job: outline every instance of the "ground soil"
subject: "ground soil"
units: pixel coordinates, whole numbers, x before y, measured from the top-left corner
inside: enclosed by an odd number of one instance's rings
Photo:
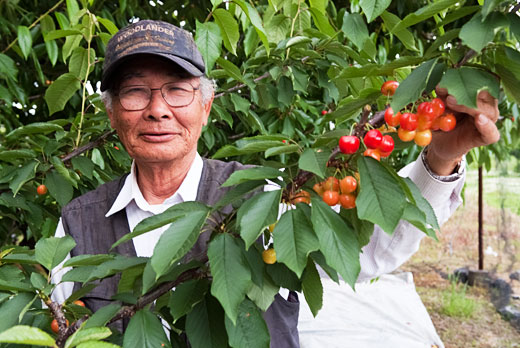
[[[465,202],[448,222],[442,226],[438,242],[428,238],[423,241],[420,249],[401,269],[413,272],[417,289],[446,348],[464,348],[468,347],[487,348],[507,348],[520,347],[520,330],[515,329],[508,321],[503,320],[489,300],[489,296],[486,289],[477,287],[469,287],[465,295],[476,302],[476,309],[470,318],[455,317],[444,314],[442,309],[446,292],[450,291],[452,283],[446,278],[456,269],[462,267],[478,268],[478,201],[476,171],[471,171],[465,191]],[[512,272],[520,270],[520,218],[518,209],[515,205],[520,201],[520,177],[504,178],[490,176],[484,179],[485,194],[484,215],[484,269],[490,271],[494,276],[502,278],[511,284],[516,294],[520,295],[520,281],[510,280],[509,276]],[[520,308],[520,300],[512,300],[516,305]]]

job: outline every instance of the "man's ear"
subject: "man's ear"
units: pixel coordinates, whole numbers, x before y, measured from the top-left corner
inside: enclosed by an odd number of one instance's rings
[[[108,117],[110,121],[111,126],[114,130],[115,128],[115,123],[114,119],[113,110],[112,108],[105,107],[106,112]]]
[[[214,94],[213,92],[211,98],[207,101],[205,105],[203,105],[204,109],[203,126],[207,125],[209,116],[211,111],[212,103],[214,99]]]

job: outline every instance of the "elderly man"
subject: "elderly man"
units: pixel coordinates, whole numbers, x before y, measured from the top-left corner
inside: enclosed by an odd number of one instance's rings
[[[180,202],[196,200],[213,205],[227,190],[219,187],[229,175],[243,166],[235,162],[225,162],[203,159],[197,154],[197,143],[203,126],[207,123],[213,99],[213,84],[204,75],[204,63],[190,33],[164,22],[144,20],[122,29],[110,41],[107,47],[101,88],[110,121],[133,160],[130,174],[107,184],[74,200],[64,208],[56,236],[71,235],[78,242],[71,255],[107,253],[114,242],[132,230],[140,221]],[[498,132],[494,124],[498,116],[497,102],[486,93],[480,95],[478,111],[459,106],[445,91],[439,91],[440,96],[447,97],[447,106],[453,110],[471,115],[454,131],[434,140],[425,156],[409,167],[408,174],[419,186],[442,220],[446,220],[458,203],[464,167],[461,163],[463,155],[473,147],[490,143],[498,140]],[[407,224],[401,224],[392,237],[377,229],[361,256],[361,278],[365,279],[392,270],[408,258],[417,248],[423,233],[414,229]],[[299,347],[297,330],[298,300],[295,293],[282,290],[264,316],[271,335],[271,347]],[[151,256],[155,245],[165,227],[133,239],[133,243],[123,243],[115,250],[121,254],[132,256]],[[84,298],[85,304],[94,311],[109,303],[111,296],[117,291],[118,277],[105,280]],[[63,301],[71,294],[74,285],[63,282],[53,295],[56,300]],[[205,240],[201,237],[191,253],[206,252]],[[58,283],[62,272],[56,272],[53,280]]]

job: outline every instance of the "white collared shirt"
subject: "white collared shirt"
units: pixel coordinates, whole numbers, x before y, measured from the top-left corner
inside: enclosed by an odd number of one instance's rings
[[[362,250],[360,257],[361,270],[358,281],[365,281],[396,269],[418,250],[421,241],[425,234],[407,222],[401,221],[392,235],[388,234],[376,225],[370,241]],[[168,208],[178,203],[195,200],[202,173],[203,162],[201,156],[197,154],[184,180],[176,193],[158,205],[150,205],[144,198],[137,183],[135,164],[132,164],[132,169],[114,203],[107,213],[107,217],[125,208],[129,225],[131,231],[141,220],[164,211]],[[418,159],[401,170],[399,174],[410,178],[418,187],[423,195],[430,203],[435,212],[440,225],[449,218],[462,201],[460,194],[463,188],[465,172],[461,179],[450,182],[443,182],[431,176],[427,170],[422,160]],[[169,226],[164,226],[160,228],[134,238],[133,241],[137,256],[150,257],[161,234]],[[58,285],[52,294],[53,300],[62,303],[73,293],[73,282],[65,282]],[[70,268],[62,268],[63,263],[71,257],[69,256],[52,271],[52,282],[56,284],[60,282],[62,277]],[[66,236],[60,219],[55,236],[60,237]],[[282,297],[287,298],[288,292],[285,288],[280,290]],[[272,186],[265,189],[272,190]]]

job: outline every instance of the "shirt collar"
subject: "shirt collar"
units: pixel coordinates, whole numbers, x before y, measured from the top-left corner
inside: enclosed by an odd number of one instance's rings
[[[134,200],[136,204],[141,210],[155,212],[156,214],[156,209],[145,200],[137,183],[135,162],[133,160],[130,173],[126,178],[122,188],[120,191],[113,204],[105,216],[108,217],[124,209]],[[197,153],[186,176],[177,191],[163,202],[160,206],[168,207],[181,202],[188,201],[192,201],[196,200],[197,192],[202,173],[203,165],[203,161],[199,154]]]

